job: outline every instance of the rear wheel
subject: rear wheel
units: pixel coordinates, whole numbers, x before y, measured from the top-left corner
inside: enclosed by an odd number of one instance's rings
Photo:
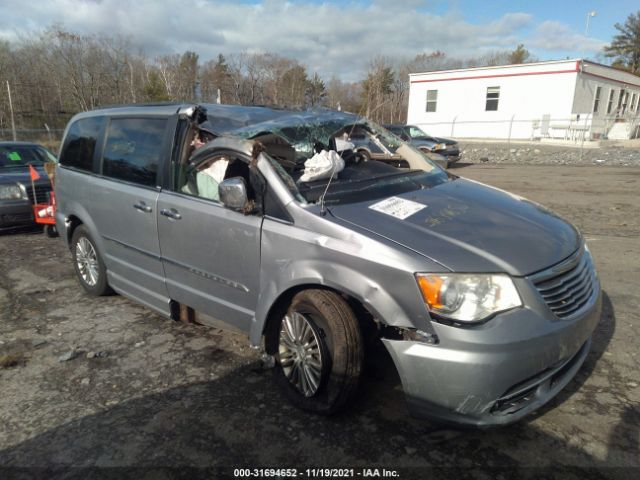
[[[306,290],[295,295],[287,311],[280,314],[267,333],[267,351],[276,357],[275,379],[292,403],[302,409],[323,414],[331,414],[346,406],[357,390],[364,357],[364,349],[358,321],[348,304],[336,293],[324,290]]]
[[[84,225],[79,225],[72,234],[71,247],[75,270],[80,283],[87,293],[93,296],[101,296],[112,292],[108,285],[106,275],[106,269],[93,239]]]

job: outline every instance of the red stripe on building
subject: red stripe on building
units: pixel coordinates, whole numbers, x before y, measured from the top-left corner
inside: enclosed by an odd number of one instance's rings
[[[422,80],[411,81],[411,83],[423,83],[432,82],[451,81],[458,80],[481,79],[491,78],[510,77],[522,76],[541,75],[555,74],[570,73],[577,73],[579,70],[576,65],[576,68],[569,70],[563,70],[540,72],[529,72],[506,74],[475,76],[452,78]]]

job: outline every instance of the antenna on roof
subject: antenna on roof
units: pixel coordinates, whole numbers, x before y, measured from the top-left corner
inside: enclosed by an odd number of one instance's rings
[[[320,198],[320,213],[322,216],[326,215],[325,201],[325,197],[328,191],[330,185],[334,177],[337,166],[338,165],[334,163],[334,164],[331,175],[323,193]]]

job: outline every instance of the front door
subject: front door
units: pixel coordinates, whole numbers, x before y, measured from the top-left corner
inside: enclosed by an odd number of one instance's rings
[[[248,180],[248,161],[228,152],[224,154],[213,153],[184,169],[189,171],[184,175],[178,175],[172,191],[161,191],[158,201],[158,227],[161,254],[165,273],[167,289],[171,298],[232,327],[244,331],[249,331],[258,297],[260,264],[260,245],[262,216],[242,213],[225,208],[217,198],[217,186],[229,172],[234,171],[233,176],[241,176],[244,169]]]

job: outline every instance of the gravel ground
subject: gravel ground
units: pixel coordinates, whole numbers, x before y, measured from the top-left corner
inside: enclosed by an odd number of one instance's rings
[[[262,370],[258,352],[249,349],[246,337],[203,327],[172,322],[122,297],[90,298],[83,293],[74,277],[69,254],[60,241],[37,234],[0,235],[0,478],[123,478],[127,476],[150,478],[234,477],[232,467],[296,467],[300,477],[315,477],[304,470],[311,467],[353,467],[353,476],[363,476],[364,468],[395,469],[401,478],[621,478],[638,478],[640,471],[640,353],[640,294],[636,285],[640,276],[640,214],[638,198],[639,168],[500,165],[484,164],[453,168],[454,173],[504,188],[549,206],[578,226],[589,241],[604,289],[604,310],[589,357],[575,379],[547,406],[516,425],[487,431],[450,429],[408,416],[398,378],[384,350],[373,351],[361,390],[353,407],[341,415],[328,418],[306,414],[290,406],[274,387],[269,371]]]
[[[506,163],[536,165],[589,165],[612,166],[640,166],[640,141],[630,141],[619,144],[604,144],[600,147],[580,149],[579,145],[573,146],[566,146],[552,145],[538,142],[534,143],[476,142],[460,140],[460,146],[462,153],[461,163]]]

